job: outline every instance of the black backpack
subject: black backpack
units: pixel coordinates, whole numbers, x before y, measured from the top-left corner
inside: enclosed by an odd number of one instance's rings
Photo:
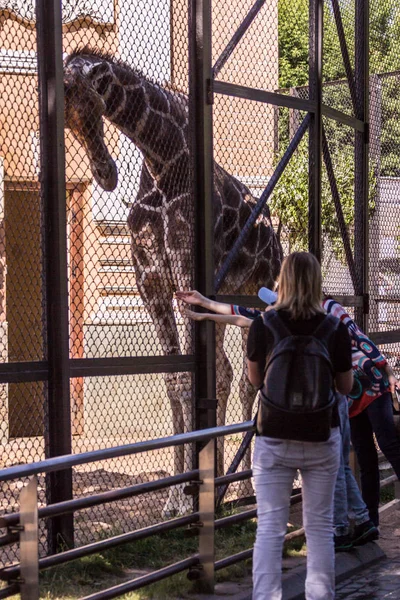
[[[336,401],[333,385],[334,374],[328,347],[330,337],[336,330],[340,320],[328,314],[311,335],[293,335],[286,326],[275,309],[262,314],[264,324],[274,336],[274,346],[267,360],[264,384],[261,390],[256,423],[258,434],[275,438],[301,441],[320,442],[329,440],[333,411]]]

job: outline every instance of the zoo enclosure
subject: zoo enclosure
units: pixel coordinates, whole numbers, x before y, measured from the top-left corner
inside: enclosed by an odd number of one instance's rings
[[[37,22],[27,3],[12,3],[3,10],[6,26],[2,33],[8,99],[2,109],[10,129],[2,142],[5,159],[5,236],[2,245],[3,269],[7,264],[7,307],[3,304],[2,414],[3,456],[7,457],[6,467],[15,462],[110,447],[133,438],[137,440],[152,438],[155,433],[172,433],[162,373],[195,373],[194,429],[215,424],[216,401],[213,327],[200,323],[186,355],[163,355],[136,286],[128,251],[126,213],[138,190],[131,184],[140,168],[139,151],[107,124],[106,137],[118,160],[121,183],[118,193],[105,193],[93,182],[86,156],[67,131],[64,147],[62,49],[69,53],[79,44],[89,43],[132,62],[132,56],[149,75],[190,91],[190,136],[194,157],[191,182],[196,210],[192,247],[198,249],[192,272],[194,286],[213,297],[235,259],[235,253],[257,217],[262,218],[262,208],[282,173],[295,172],[296,146],[305,135],[309,208],[308,247],[325,261],[332,253],[324,242],[321,213],[321,173],[344,146],[355,148],[353,164],[357,179],[350,184],[353,199],[354,239],[346,237],[347,226],[340,225],[340,199],[335,188],[335,165],[328,169],[331,203],[344,239],[347,264],[334,263],[340,275],[332,279],[329,290],[355,309],[358,320],[363,321],[368,309],[367,197],[368,165],[368,5],[357,0],[347,28],[356,33],[347,46],[340,13],[347,3],[312,1],[306,6],[310,85],[302,97],[278,92],[278,4],[261,1],[223,8],[217,3],[191,2],[192,13],[187,28],[187,4],[168,1],[160,14],[149,1],[147,17],[136,13],[131,2],[121,2],[118,14],[110,8],[113,3],[91,3],[90,14],[64,6],[61,16],[59,3],[37,3]],[[221,165],[262,198],[214,283],[214,241],[212,221],[212,155]],[[114,488],[124,483],[124,477],[137,478],[144,467],[132,461],[118,461],[93,473],[88,470],[50,474],[39,492],[41,504],[50,504],[84,494],[90,485]],[[351,102],[345,108],[334,97],[323,103],[322,19],[328,15],[335,25],[348,79],[343,85]],[[53,518],[42,554],[55,552],[60,534],[66,542],[78,545],[92,539],[89,514],[80,521],[69,515]],[[155,478],[172,471],[170,455],[154,455],[146,467]],[[287,118],[291,130],[281,154],[272,155],[276,127]],[[377,341],[392,344],[395,361],[399,335],[376,323]],[[332,149],[322,133],[333,121],[345,132]],[[5,483],[6,508],[18,509],[14,489]],[[159,516],[159,503],[153,499],[155,517],[141,508],[139,526]],[[118,516],[122,528],[133,525],[132,509]],[[241,343],[231,333],[234,357],[240,368]],[[144,39],[142,47],[126,24],[132,20]],[[238,403],[231,403],[227,419],[238,420]],[[240,445],[234,439],[228,452],[229,466]],[[230,296],[229,300],[254,306],[255,299]],[[22,58],[14,49],[16,39],[23,41],[25,54]],[[41,114],[32,117],[41,134],[26,117],[33,111],[32,103]],[[39,65],[40,97],[36,97],[36,60]],[[25,99],[15,95],[14,79],[18,81]],[[171,44],[154,43],[156,31]],[[295,15],[298,7],[294,2],[287,16]],[[105,511],[101,518],[113,521],[113,515]],[[350,273],[344,290],[342,272]]]

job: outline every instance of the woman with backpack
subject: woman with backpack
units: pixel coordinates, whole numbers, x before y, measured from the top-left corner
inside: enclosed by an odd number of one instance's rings
[[[281,574],[283,545],[289,516],[291,490],[297,469],[301,471],[303,491],[303,520],[307,541],[306,600],[331,600],[335,593],[334,542],[332,534],[334,489],[340,458],[340,443],[339,420],[332,387],[346,395],[350,392],[353,382],[350,339],[346,326],[334,317],[327,315],[321,306],[321,270],[317,259],[310,253],[298,252],[290,255],[284,260],[279,279],[278,298],[274,308],[255,319],[250,328],[247,351],[250,382],[261,390],[261,398],[257,421],[257,434],[253,462],[253,473],[256,491],[258,523],[253,560],[253,600],[280,600],[282,596]]]
[[[379,532],[375,523],[371,520],[368,509],[363,499],[349,464],[350,454],[350,425],[348,404],[353,402],[353,389],[358,396],[361,388],[359,377],[364,378],[358,366],[360,361],[359,350],[362,344],[365,351],[366,336],[359,337],[359,330],[341,305],[330,297],[324,295],[322,305],[325,310],[343,321],[347,328],[352,342],[352,356],[354,380],[353,388],[348,397],[337,394],[340,430],[342,439],[340,465],[337,477],[334,496],[334,540],[336,552],[346,552],[357,546],[379,538]],[[176,292],[178,299],[188,304],[200,306],[215,313],[202,313],[186,310],[186,314],[195,321],[208,320],[248,328],[257,317],[264,311],[231,304],[218,302],[205,297],[196,290]],[[386,360],[369,338],[368,348],[376,365],[387,370],[388,381],[393,386],[397,381]],[[263,286],[258,292],[259,298],[269,306],[275,304],[278,294]],[[378,476],[378,490],[373,495],[372,515],[378,514],[379,494],[379,476],[377,458],[370,462],[375,465]],[[366,487],[370,490],[376,480],[374,473],[371,482],[367,481]],[[354,524],[354,529],[350,531],[349,516]],[[393,419],[390,415],[389,426],[393,428]],[[369,436],[365,436],[364,443],[369,445]],[[376,450],[374,445],[374,455]]]

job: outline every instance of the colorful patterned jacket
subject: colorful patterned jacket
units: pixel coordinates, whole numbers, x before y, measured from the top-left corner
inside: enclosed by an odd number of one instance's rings
[[[354,383],[353,388],[348,397],[351,402],[349,406],[349,416],[354,417],[363,411],[371,402],[384,393],[390,390],[387,374],[384,369],[387,363],[386,359],[374,344],[360,329],[340,304],[334,300],[327,298],[322,304],[327,313],[331,313],[338,318],[347,326],[352,342],[352,364],[354,376]]]

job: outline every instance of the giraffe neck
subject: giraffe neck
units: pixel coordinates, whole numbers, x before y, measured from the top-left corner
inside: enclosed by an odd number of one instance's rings
[[[92,85],[101,96],[105,103],[104,117],[111,122],[130,139],[142,152],[154,177],[160,176],[167,166],[175,161],[184,154],[188,154],[187,135],[187,99],[184,94],[166,89],[159,84],[150,81],[141,74],[131,68],[109,62],[106,67],[97,72],[93,69],[93,76]]]

